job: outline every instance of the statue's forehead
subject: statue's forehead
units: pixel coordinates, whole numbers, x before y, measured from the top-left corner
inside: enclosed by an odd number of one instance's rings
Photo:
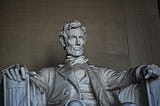
[[[77,29],[72,29],[68,31],[67,30],[67,35],[70,36],[85,36],[85,35],[82,29],[80,28],[75,28]]]

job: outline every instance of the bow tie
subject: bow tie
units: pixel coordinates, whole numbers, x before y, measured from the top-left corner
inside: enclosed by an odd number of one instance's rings
[[[76,57],[68,56],[67,55],[66,61],[70,63],[71,65],[72,66],[76,64],[82,64],[87,62],[89,60],[85,58],[85,56]]]

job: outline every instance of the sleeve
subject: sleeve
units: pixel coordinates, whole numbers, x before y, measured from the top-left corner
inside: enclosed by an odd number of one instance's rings
[[[113,70],[113,69],[102,68],[101,71],[101,75],[100,75],[102,79],[101,79],[103,83],[104,87],[105,85],[106,90],[116,90],[127,87],[128,86],[134,83],[138,82],[138,80],[136,76],[136,68],[133,68],[127,71],[118,72]]]
[[[50,86],[52,86],[54,80],[52,80],[50,79],[54,79],[55,73],[54,68],[46,68],[42,69],[36,73],[37,72],[31,72],[29,73],[30,77],[29,75],[30,81],[30,96],[31,106],[42,106],[40,105],[45,106],[47,104],[46,101],[49,94],[49,93]]]

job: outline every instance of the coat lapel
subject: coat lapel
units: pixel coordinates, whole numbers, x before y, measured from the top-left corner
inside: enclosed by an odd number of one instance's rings
[[[59,75],[63,77],[65,79],[63,80],[67,80],[75,89],[76,91],[80,96],[80,92],[78,87],[76,81],[72,75],[72,69],[70,65],[68,64],[65,65],[58,71]]]
[[[111,105],[115,103],[113,102],[115,102],[112,94],[111,93],[111,92],[105,90],[105,89],[100,80],[100,76],[98,76],[98,75],[95,71],[95,70],[91,68],[86,64],[86,70],[87,72],[91,83],[91,87],[93,88],[94,93],[96,97],[97,102],[99,106],[113,106]]]

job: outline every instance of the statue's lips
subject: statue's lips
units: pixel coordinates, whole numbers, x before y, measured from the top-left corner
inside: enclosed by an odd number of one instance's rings
[[[78,47],[80,46],[76,47],[73,47],[73,51],[74,50],[78,51],[82,49],[82,47]]]

